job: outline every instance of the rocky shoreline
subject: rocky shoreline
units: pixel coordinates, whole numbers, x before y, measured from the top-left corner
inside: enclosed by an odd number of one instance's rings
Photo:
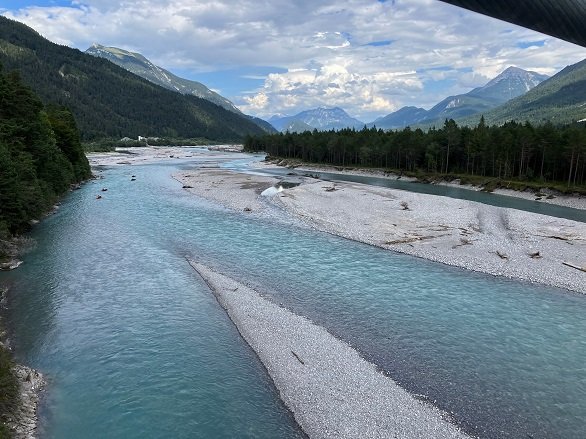
[[[34,369],[23,365],[18,364],[14,366],[13,371],[19,383],[19,393],[20,401],[17,408],[13,412],[8,414],[6,424],[13,434],[14,439],[33,439],[37,437],[37,430],[38,424],[37,409],[41,393],[45,385],[45,381],[43,375]]]
[[[3,414],[2,421],[15,439],[34,439],[37,434],[38,421],[37,410],[40,397],[45,385],[45,381],[43,375],[36,370],[24,365],[18,364],[13,364],[11,371],[18,385],[18,401],[14,401],[14,408],[7,413]],[[0,348],[11,354],[10,342],[6,336],[6,332],[2,329],[0,336]],[[0,306],[4,306],[6,298],[7,288],[1,288],[1,295]],[[0,319],[0,328],[3,323]]]

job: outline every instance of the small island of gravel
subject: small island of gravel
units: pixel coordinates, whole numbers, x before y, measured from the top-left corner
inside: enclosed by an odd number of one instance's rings
[[[442,412],[430,404],[419,401],[364,359],[352,348],[329,333],[323,328],[271,302],[248,287],[197,262],[189,261],[190,265],[196,270],[214,293],[219,302],[223,306],[243,337],[258,355],[279,390],[282,399],[304,431],[312,438],[400,438],[405,439],[428,438],[465,438],[469,437],[448,421]]]

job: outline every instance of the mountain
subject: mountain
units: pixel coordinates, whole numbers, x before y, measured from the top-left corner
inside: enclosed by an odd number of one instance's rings
[[[84,140],[145,136],[181,138],[204,138],[214,141],[238,141],[248,134],[264,134],[263,130],[247,118],[196,96],[182,95],[154,84],[104,59],[98,58],[67,47],[52,43],[24,24],[0,16],[0,62],[6,71],[17,70],[23,81],[39,95],[44,103],[62,105],[71,109]]]
[[[270,123],[263,119],[254,116],[248,115],[243,114],[243,116],[251,121],[259,127],[265,132],[270,134],[277,133],[277,131]]]
[[[499,75],[484,86],[473,90],[467,94],[470,96],[474,96],[504,103],[516,97],[524,94],[549,78],[548,76],[511,66],[504,71]]]
[[[426,122],[433,121],[437,121],[442,123],[446,119],[455,119],[478,113],[485,112],[527,92],[549,77],[514,67],[509,67],[495,78],[482,87],[477,88],[465,94],[448,97],[429,110],[427,115]]]
[[[274,116],[268,121],[279,131],[287,131],[287,127],[296,127],[297,131],[307,125],[307,130],[317,129],[319,131],[338,130],[346,128],[353,128],[360,129],[364,127],[364,123],[350,116],[342,109],[338,107],[330,108],[319,107],[319,108],[304,111],[292,116],[283,116],[285,117]]]
[[[281,132],[286,131],[286,127],[296,118],[294,116],[290,116],[283,114],[278,113],[272,116],[267,120],[276,130]]]
[[[141,54],[114,47],[108,47],[97,44],[94,44],[84,52],[97,57],[106,59],[123,68],[141,77],[170,90],[186,95],[193,95],[211,102],[222,107],[227,110],[234,112],[247,118],[267,132],[272,133],[275,131],[272,125],[262,119],[256,117],[245,115],[228,99],[213,91],[200,82],[194,81],[179,77],[168,71],[154,64]]]
[[[386,129],[397,129],[412,125],[423,125],[442,124],[447,119],[455,119],[486,112],[501,105],[510,100],[526,93],[548,78],[547,76],[515,67],[509,67],[504,71],[485,85],[474,89],[466,94],[447,97],[429,110],[413,107],[405,107],[368,125]]]
[[[181,78],[166,70],[154,64],[141,54],[128,51],[114,47],[106,47],[98,44],[94,44],[84,52],[97,57],[104,58],[137,75],[163,87],[184,94],[191,94],[200,98],[205,99],[233,112],[240,113],[240,110],[236,108],[232,102],[215,92],[211,90],[202,83]]]
[[[523,122],[528,121],[534,124],[541,124],[547,121],[557,124],[569,124],[586,118],[586,59],[579,63],[569,66],[524,94],[484,114],[486,123],[499,125],[512,120]],[[462,124],[474,125],[478,123],[479,117],[468,117],[457,121]]]
[[[313,131],[315,128],[300,120],[295,119],[291,119],[287,125],[283,127],[281,131],[286,132],[297,133],[301,133],[307,131]]]
[[[419,123],[427,117],[427,110],[412,106],[404,107],[386,116],[379,118],[366,126],[370,128],[376,126],[376,128],[385,129],[393,129],[404,128],[410,125]]]

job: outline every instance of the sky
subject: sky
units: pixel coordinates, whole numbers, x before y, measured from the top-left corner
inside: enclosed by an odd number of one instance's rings
[[[184,78],[199,81],[231,100],[244,112],[267,119],[276,114],[293,115],[304,110],[317,107],[340,107],[361,121],[368,122],[406,106],[429,108],[448,96],[467,92],[486,83],[511,65],[551,76],[566,66],[586,58],[586,49],[564,41],[455,7],[436,0],[62,0],[0,0],[0,14],[25,23],[53,42],[84,50],[96,43],[139,52],[156,64]]]

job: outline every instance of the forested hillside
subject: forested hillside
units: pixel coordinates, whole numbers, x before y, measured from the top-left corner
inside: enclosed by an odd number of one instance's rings
[[[586,185],[586,129],[583,123],[559,128],[549,124],[535,127],[530,124],[507,123],[502,126],[488,126],[482,120],[473,128],[459,126],[452,120],[448,120],[441,129],[431,129],[426,132],[420,129],[412,130],[408,128],[401,131],[385,131],[374,128],[357,131],[348,129],[339,131],[291,133],[246,138],[245,147],[246,151],[264,151],[272,156],[297,159],[307,162],[324,163],[339,166],[357,166],[374,167],[413,172],[477,176],[524,181],[563,182],[566,189]]]
[[[5,71],[19,70],[23,80],[39,95],[43,102],[66,106],[72,110],[84,140],[145,136],[179,138],[205,138],[215,141],[239,141],[247,134],[262,134],[263,130],[247,118],[224,109],[206,100],[193,96],[185,96],[158,86],[123,69],[106,60],[95,57],[67,47],[54,44],[43,38],[33,30],[22,24],[0,16],[0,61],[4,66]]]
[[[87,179],[90,175],[90,168],[81,146],[80,139],[73,116],[66,108],[52,106],[44,107],[40,99],[21,80],[17,73],[4,73],[0,70],[0,239],[25,231],[29,226],[30,220],[40,218],[54,203],[59,195],[68,190],[71,184]],[[5,255],[0,244],[0,259]]]
[[[550,122],[556,125],[569,124],[586,118],[586,59],[576,64],[567,67],[552,77],[536,86],[525,94],[514,99],[499,107],[484,113],[485,121],[490,124],[501,124],[513,120],[520,122],[528,121],[533,124],[542,124]],[[479,116],[456,120],[461,124],[473,125],[479,122]]]
[[[241,113],[228,99],[211,90],[203,84],[199,82],[186,79],[179,77],[167,70],[154,64],[140,53],[132,52],[115,47],[108,47],[97,44],[94,44],[84,52],[96,57],[103,58],[139,76],[165,88],[182,94],[193,95],[210,101],[232,112]]]

